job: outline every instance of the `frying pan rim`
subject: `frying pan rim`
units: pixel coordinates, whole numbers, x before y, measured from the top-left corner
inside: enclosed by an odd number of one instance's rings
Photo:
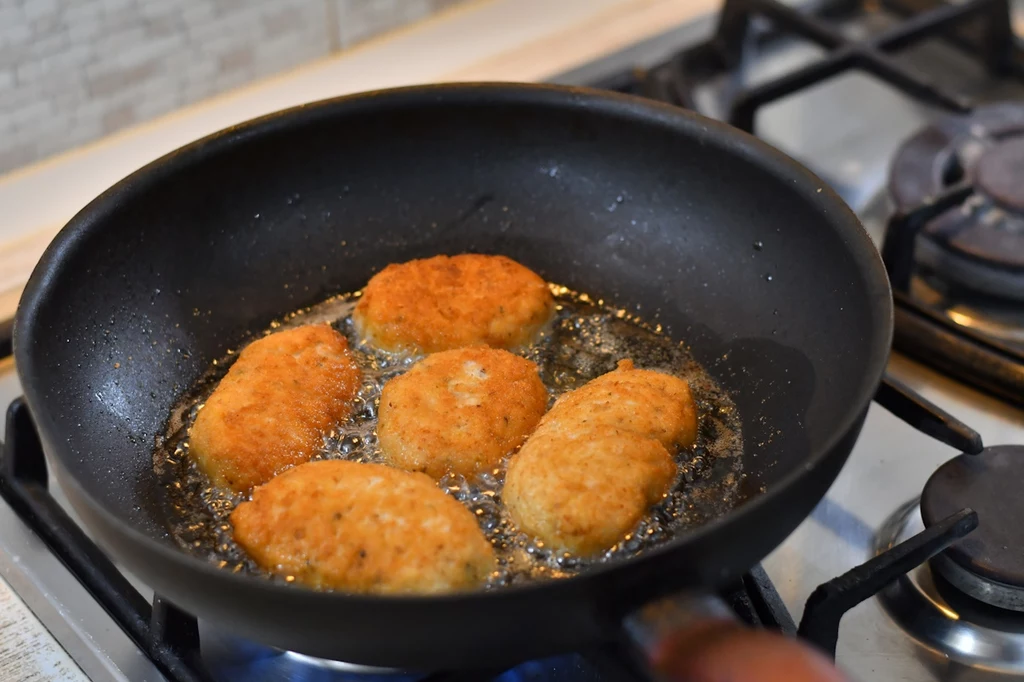
[[[41,435],[58,433],[31,378],[36,374],[32,351],[26,346],[25,330],[32,330],[41,303],[49,298],[52,284],[62,266],[63,256],[92,231],[92,225],[116,210],[119,197],[147,187],[180,164],[233,146],[250,137],[271,134],[280,128],[297,124],[306,117],[329,117],[371,100],[400,105],[407,97],[417,104],[432,103],[472,104],[474,94],[502,98],[543,109],[590,111],[663,126],[689,136],[703,135],[710,142],[790,181],[794,191],[805,195],[807,201],[835,214],[832,221],[865,275],[867,294],[884,307],[885,320],[879,320],[870,340],[870,351],[856,399],[826,440],[769,489],[736,508],[635,557],[605,562],[571,578],[511,585],[498,589],[436,595],[369,595],[337,591],[323,592],[220,569],[210,562],[145,533],[112,512],[90,494],[68,470],[61,481],[112,529],[181,570],[195,571],[248,588],[260,587],[288,599],[312,598],[346,604],[387,602],[441,607],[465,600],[501,600],[529,592],[557,590],[567,582],[583,587],[589,581],[655,561],[690,541],[714,532],[740,515],[755,514],[772,499],[785,495],[801,478],[820,465],[855,426],[870,402],[885,369],[893,334],[892,291],[879,253],[854,213],[826,183],[787,155],[755,137],[723,123],[677,107],[629,95],[583,87],[525,83],[475,82],[419,85],[362,92],[294,106],[224,128],[159,157],[114,184],[79,211],[54,238],[35,267],[23,293],[16,315],[14,331],[14,354],[25,397]],[[50,455],[65,470],[62,456]]]

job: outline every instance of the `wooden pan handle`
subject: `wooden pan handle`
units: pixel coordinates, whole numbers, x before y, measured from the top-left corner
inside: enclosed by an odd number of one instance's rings
[[[626,618],[625,627],[627,633],[646,655],[654,679],[675,682],[844,682],[845,678],[822,653],[795,639],[770,630],[749,628],[738,621],[730,609],[718,598],[708,594],[691,593],[677,595],[646,605]]]

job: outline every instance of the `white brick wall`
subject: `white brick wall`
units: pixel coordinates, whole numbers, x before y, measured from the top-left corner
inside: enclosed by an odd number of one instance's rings
[[[0,0],[0,174],[244,83],[289,68],[431,14],[462,0],[159,0]]]

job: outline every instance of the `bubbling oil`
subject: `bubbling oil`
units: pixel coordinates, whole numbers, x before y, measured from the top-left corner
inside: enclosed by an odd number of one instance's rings
[[[505,464],[472,480],[449,474],[439,482],[440,487],[469,509],[495,549],[499,567],[488,583],[489,588],[531,580],[568,577],[598,563],[633,556],[669,540],[673,535],[723,514],[745,500],[740,419],[733,402],[684,347],[634,315],[553,284],[557,312],[536,342],[518,352],[537,364],[550,401],[615,368],[618,360],[631,359],[638,368],[651,369],[679,376],[688,382],[700,415],[696,444],[675,454],[680,475],[664,500],[652,508],[634,531],[602,555],[585,559],[554,551],[517,530],[501,501]],[[231,352],[214,364],[199,383],[175,408],[154,453],[155,470],[163,483],[170,535],[184,548],[228,570],[257,574],[273,580],[289,580],[260,569],[232,539],[230,513],[246,496],[213,486],[188,455],[190,428],[198,412],[237,354]],[[415,361],[361,345],[350,318],[359,294],[338,296],[274,322],[264,334],[305,324],[328,322],[346,336],[364,378],[349,418],[327,434],[315,459],[343,459],[358,462],[384,463],[375,431],[381,389],[387,381],[405,372]]]

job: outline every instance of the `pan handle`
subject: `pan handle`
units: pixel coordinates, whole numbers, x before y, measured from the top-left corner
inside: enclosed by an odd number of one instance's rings
[[[740,622],[722,599],[710,593],[694,592],[683,592],[648,603],[628,615],[623,622],[623,628],[629,640],[643,655],[649,673],[656,679],[671,679],[671,673],[665,670],[663,663],[671,648],[678,648],[680,640],[685,640],[687,634],[740,626]]]
[[[775,631],[746,628],[722,600],[707,593],[692,592],[677,595],[645,605],[627,617],[624,623],[625,633],[646,657],[649,678],[669,682],[702,682],[730,679],[786,680],[790,682],[840,682],[843,678],[834,665],[822,652],[803,642]]]
[[[978,513],[966,507],[898,544],[890,545],[863,564],[818,587],[808,599],[797,634],[799,641],[765,629],[744,630],[743,625],[724,601],[708,593],[685,592],[647,604],[625,618],[623,626],[626,635],[643,654],[655,679],[683,680],[699,682],[705,679],[775,679],[828,682],[838,679],[823,661],[834,659],[841,617],[852,608],[975,530],[978,525]],[[783,652],[782,661],[811,673],[801,676],[793,670],[779,672],[779,656],[772,670],[743,668],[741,664],[722,661],[723,657],[756,658],[759,651]]]
[[[667,639],[676,633],[687,630],[701,624],[720,622],[724,623],[739,622],[734,613],[721,598],[711,594],[696,592],[683,592],[646,604],[626,617],[624,627],[631,640],[645,652],[651,654]]]

